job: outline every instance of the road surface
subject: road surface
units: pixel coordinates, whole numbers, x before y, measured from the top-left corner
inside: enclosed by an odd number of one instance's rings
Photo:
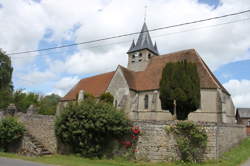
[[[27,161],[16,159],[4,158],[0,157],[0,166],[50,166],[48,165],[42,164],[33,162]]]

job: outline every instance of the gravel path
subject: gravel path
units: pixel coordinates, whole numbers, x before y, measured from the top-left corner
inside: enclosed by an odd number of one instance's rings
[[[48,166],[50,165],[46,165],[38,163],[26,161],[17,159],[13,159],[5,158],[0,157],[0,166]]]

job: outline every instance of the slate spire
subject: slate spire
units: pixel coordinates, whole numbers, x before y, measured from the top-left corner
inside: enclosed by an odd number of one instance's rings
[[[143,49],[147,49],[158,55],[159,54],[157,48],[157,47],[155,43],[156,49],[154,46],[151,39],[146,23],[144,22],[142,29],[140,33],[137,41],[134,47],[132,47],[134,42],[135,41],[133,41],[131,46],[128,52],[126,53],[129,53],[141,50]]]

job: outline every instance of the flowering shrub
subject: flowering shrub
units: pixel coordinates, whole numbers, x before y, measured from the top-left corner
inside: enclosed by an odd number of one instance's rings
[[[120,141],[120,144],[124,147],[128,149],[131,149],[133,153],[134,153],[138,151],[139,150],[135,149],[138,138],[139,134],[140,136],[140,132],[141,132],[139,127],[137,126],[133,126],[131,129],[131,131],[126,141]]]

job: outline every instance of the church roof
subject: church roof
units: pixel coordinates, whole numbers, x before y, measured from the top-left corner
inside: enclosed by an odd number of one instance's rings
[[[137,41],[135,45],[133,40],[130,48],[127,53],[130,53],[144,49],[147,49],[158,55],[159,53],[157,47],[155,42],[155,44],[154,46],[150,36],[146,23],[144,23],[142,29],[140,33]]]
[[[85,78],[81,80],[60,100],[63,101],[76,100],[77,97],[80,90],[84,90],[84,91],[89,93],[95,96],[96,97],[100,96],[101,94],[105,92],[115,72],[113,71],[114,72],[110,72],[94,76],[93,77]]]
[[[121,66],[120,67],[128,84],[128,85],[131,90],[140,91],[156,90],[160,88],[159,87],[160,82],[163,68],[165,67],[166,63],[172,62],[176,62],[186,60],[189,62],[196,63],[199,76],[201,89],[215,89],[220,88],[225,93],[229,94],[227,90],[223,86],[217,79],[205,63],[194,49],[188,49],[190,50],[185,50],[168,54],[157,56],[152,57],[147,67],[144,71],[135,72]],[[106,73],[92,77],[87,78],[83,79],[73,88],[71,90],[62,100],[72,100],[76,99],[78,92],[82,89],[89,93],[90,93],[97,97],[104,92],[105,92],[115,72],[109,72],[111,73]]]

